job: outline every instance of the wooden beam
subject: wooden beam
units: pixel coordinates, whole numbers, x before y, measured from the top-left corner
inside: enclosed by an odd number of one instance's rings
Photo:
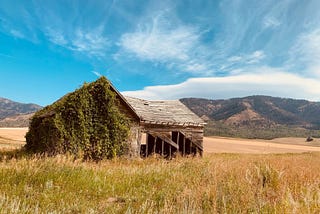
[[[185,156],[186,140],[185,136],[184,138],[183,136],[183,151],[182,155]]]
[[[165,135],[160,133],[150,132],[149,133],[153,136],[155,136],[160,139],[165,141],[167,143],[174,147],[178,150],[179,150],[179,146],[176,142],[172,141],[169,137]]]
[[[164,141],[162,139],[162,147],[161,154],[163,157],[164,153]]]
[[[146,137],[146,157],[148,157],[148,148],[149,140],[148,142],[149,135],[147,132]]]
[[[162,131],[167,130],[165,131],[170,131],[178,129],[182,130],[183,128],[184,130],[187,128],[177,124],[175,125],[158,125],[154,123],[155,124],[148,123],[144,123],[146,124],[140,124],[145,127],[146,127],[147,130],[151,130],[155,132]],[[188,131],[193,131],[193,130],[198,132],[199,131],[203,132],[203,127],[195,126],[189,126],[191,127],[186,127],[190,130]]]
[[[141,152],[141,141],[142,135],[140,130],[138,128],[137,141],[138,146],[137,150],[138,148],[137,154],[139,154],[140,156]]]
[[[186,137],[186,139],[190,140],[194,145],[194,146],[198,147],[201,151],[203,151],[203,147],[202,142],[203,137],[201,135],[201,142],[197,142],[199,141],[195,139],[196,140],[192,140],[192,138],[188,138]],[[180,133],[186,136],[186,134],[183,132]]]
[[[177,135],[177,142],[175,142],[179,145],[180,136],[180,132],[178,130]],[[178,151],[179,153],[179,150]]]
[[[192,141],[194,145],[200,149],[202,152],[203,150],[203,146],[201,145],[202,144],[196,141]]]
[[[154,138],[153,152],[155,155],[156,147],[156,143],[157,137]]]
[[[172,155],[172,147],[173,146],[169,145],[169,159],[171,159]]]

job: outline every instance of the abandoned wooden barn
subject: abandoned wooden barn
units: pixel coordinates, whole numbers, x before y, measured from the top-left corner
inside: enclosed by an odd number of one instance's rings
[[[190,155],[202,155],[203,151],[203,132],[204,122],[183,104],[179,100],[171,101],[150,101],[129,97],[123,96],[104,76],[94,82],[84,85],[75,91],[67,94],[52,104],[37,112],[31,121],[29,129],[26,138],[26,147],[28,151],[37,152],[44,152],[48,154],[58,154],[68,152],[75,155],[82,154],[86,158],[94,159],[111,158],[120,155],[135,157],[141,156],[146,157],[153,154],[158,154],[170,158],[179,153],[183,156]]]
[[[138,143],[140,146],[140,154],[144,157],[154,154],[161,154],[159,155],[170,157],[174,154],[179,153],[183,156],[192,154],[193,155],[197,154],[202,155],[203,149],[203,128],[204,122],[184,105],[179,100],[167,101],[148,101],[130,97],[126,97],[127,102],[131,105],[139,117],[140,118],[139,127],[141,134],[141,138]]]
[[[112,86],[113,89],[121,100],[123,112],[131,119],[132,123],[129,140],[130,148],[129,154],[132,156],[138,156],[145,157],[156,154],[170,158],[178,153],[183,156],[190,155],[198,155],[202,156],[203,150],[203,129],[205,124],[203,120],[196,115],[178,100],[158,101],[151,101],[130,97],[123,96]]]

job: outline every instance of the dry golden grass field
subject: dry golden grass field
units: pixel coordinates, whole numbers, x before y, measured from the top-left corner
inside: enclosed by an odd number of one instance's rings
[[[0,149],[12,149],[19,148],[25,144],[25,135],[28,129],[29,128],[0,128]]]
[[[303,138],[279,138],[271,140],[246,139],[242,139],[221,137],[204,137],[204,147],[205,153],[242,153],[259,154],[282,153],[290,153],[313,152],[319,152],[320,150],[319,143],[320,145],[320,139],[314,139],[314,141],[310,143]]]
[[[216,137],[204,139],[205,157],[186,158],[178,157],[170,161],[161,158],[151,157],[145,160],[130,160],[119,158],[97,162],[84,161],[67,155],[61,155],[50,157],[26,154],[21,150],[11,150],[20,147],[24,144],[23,139],[27,129],[0,129],[0,214],[5,213],[320,213],[320,152],[304,152],[308,151],[319,151],[320,147],[316,147],[318,140],[313,143],[314,147],[297,138],[277,139],[270,141],[238,139]],[[255,153],[253,154],[221,154],[223,153]],[[290,152],[286,154],[261,154],[264,153],[279,153]]]

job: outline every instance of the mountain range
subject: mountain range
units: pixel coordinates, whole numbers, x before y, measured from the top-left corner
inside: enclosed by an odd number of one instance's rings
[[[42,107],[36,104],[26,104],[13,101],[8,99],[2,98],[0,96],[0,127],[23,127],[28,126],[29,120],[33,114],[35,112],[42,108]]]
[[[212,134],[217,135],[236,136],[254,138],[268,138],[290,136],[304,136],[309,134],[316,135],[320,135],[320,133],[316,130],[320,129],[320,102],[312,102],[305,100],[299,100],[284,98],[279,98],[267,96],[248,96],[250,97],[228,99],[226,100],[214,100],[194,98],[186,98],[179,100],[208,123],[206,130],[208,135]]]

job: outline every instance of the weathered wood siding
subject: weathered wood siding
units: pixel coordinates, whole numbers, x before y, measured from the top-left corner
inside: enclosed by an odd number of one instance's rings
[[[142,132],[141,134],[141,129],[137,123],[132,123],[130,130],[129,137],[127,142],[128,144],[128,150],[127,155],[130,157],[139,157],[140,153],[141,142],[141,138]]]

